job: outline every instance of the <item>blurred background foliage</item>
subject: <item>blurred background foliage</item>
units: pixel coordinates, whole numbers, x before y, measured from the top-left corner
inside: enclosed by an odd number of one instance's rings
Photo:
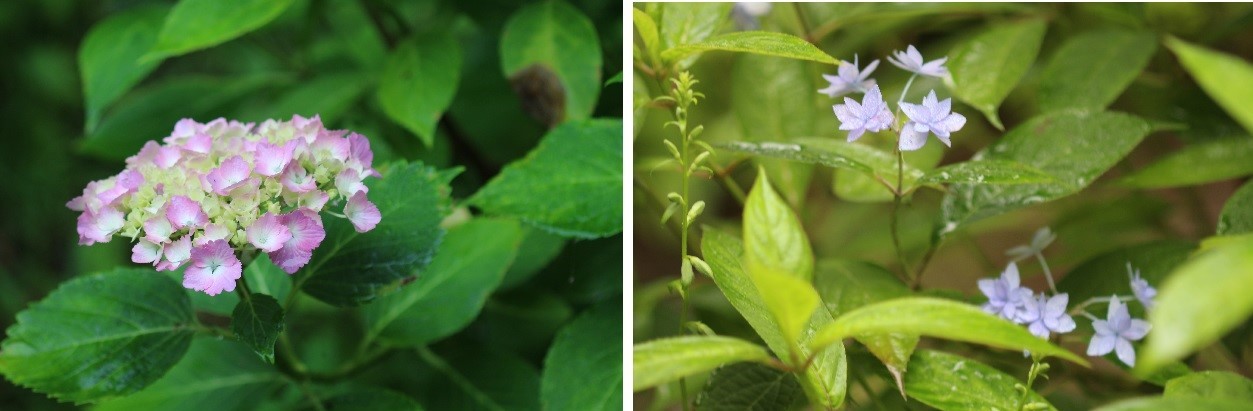
[[[1059,238],[1045,253],[1054,273],[1075,274],[1069,286],[1084,288],[1081,271],[1091,272],[1123,257],[1115,252],[1132,247],[1193,250],[1201,239],[1214,236],[1224,204],[1253,171],[1247,156],[1233,155],[1249,144],[1250,132],[1201,87],[1163,40],[1170,36],[1245,60],[1253,60],[1253,4],[1125,3],[1010,4],[1006,3],[774,3],[764,15],[754,16],[744,4],[635,4],[655,17],[664,38],[671,19],[693,18],[707,23],[689,23],[688,32],[699,38],[735,31],[755,29],[787,33],[809,40],[829,55],[864,66],[874,59],[882,60],[873,75],[889,101],[899,95],[909,74],[887,63],[886,56],[913,43],[928,60],[948,55],[951,69],[955,50],[991,26],[1041,20],[1047,27],[1037,55],[996,111],[1006,131],[1051,108],[1042,74],[1057,55],[1067,41],[1094,33],[1133,33],[1154,39],[1149,59],[1107,109],[1136,115],[1152,123],[1155,131],[1101,178],[1081,193],[975,222],[952,234],[938,250],[921,285],[929,293],[981,303],[975,280],[998,274],[1008,261],[1005,250],[1029,242],[1033,231],[1049,225]],[[800,215],[818,258],[866,260],[900,271],[890,235],[891,194],[868,177],[846,171],[769,159],[759,160],[715,149],[716,178],[694,178],[691,197],[709,204],[697,225],[737,234],[742,206],[721,176],[745,191],[752,185],[757,162],[765,166],[773,184]],[[818,74],[835,74],[835,66],[741,53],[705,52],[689,67],[706,97],[691,113],[689,123],[705,125],[701,138],[713,144],[735,141],[783,141],[809,136],[844,140],[830,105],[842,102],[816,92],[827,84]],[[667,90],[644,70],[635,70],[634,207],[634,340],[638,343],[677,333],[682,300],[666,287],[679,276],[678,226],[659,224],[668,192],[677,191],[682,177],[662,143],[663,138],[677,139],[667,107],[648,103]],[[1047,385],[1036,389],[1060,409],[1089,409],[1112,399],[1161,391],[1105,361],[1096,363],[1096,372],[1081,372],[1068,364],[1055,368]],[[907,163],[924,170],[967,160],[1006,134],[976,108],[955,99],[952,106],[969,120],[948,149],[935,142],[905,156]],[[757,340],[755,333],[708,278],[699,275],[688,294],[689,319],[703,322],[719,334]],[[866,381],[850,381],[850,409],[875,409],[870,400],[889,409],[921,406],[915,400],[905,405],[882,366],[864,351],[850,350],[850,375],[879,375]],[[901,213],[902,246],[911,261],[919,261],[941,221],[941,192],[920,189]],[[1203,350],[1188,362],[1196,369],[1224,370],[1249,375],[1253,370],[1253,342],[1247,322],[1218,344]],[[967,345],[934,341],[929,346],[976,358],[1018,377],[1026,375],[1028,363],[1016,352],[993,353]],[[636,394],[636,409],[664,409],[678,406],[677,383]],[[915,102],[933,88],[945,99],[953,90],[940,79],[918,78],[905,100]],[[1046,289],[1038,264],[1022,265],[1025,286]],[[889,151],[896,140],[885,132],[857,141]],[[1082,353],[1087,340],[1063,341],[1061,345]],[[688,387],[703,387],[703,378],[688,378]],[[1167,158],[1185,149],[1196,150],[1183,158]],[[698,250],[699,236],[693,234],[690,248]]]
[[[577,38],[579,60],[558,62],[557,81],[580,75],[579,97],[564,97],[548,72],[513,77],[528,58],[555,59],[569,56],[512,56],[502,65],[502,32],[514,12],[540,2],[501,1],[304,0],[251,3],[251,9],[232,10],[229,3],[204,2],[250,22],[234,28],[236,34],[187,49],[155,35],[175,1],[113,0],[86,2],[70,0],[20,0],[0,2],[0,105],[0,192],[4,192],[0,223],[0,328],[12,326],[15,314],[68,278],[130,264],[127,242],[77,246],[73,212],[64,207],[90,181],[116,174],[145,141],[165,137],[180,117],[206,121],[219,117],[248,121],[319,114],[329,129],[351,129],[370,137],[377,165],[396,160],[420,161],[439,168],[465,167],[453,183],[454,197],[460,201],[536,146],[549,127],[566,118],[620,117],[621,85],[603,83],[621,70],[621,4],[606,0],[570,0],[563,8],[562,24],[595,28],[595,38]],[[539,409],[539,370],[558,330],[592,306],[620,305],[621,235],[595,240],[568,240],[528,227],[518,259],[474,324],[420,353],[406,351],[359,374],[351,381],[383,385],[419,399],[429,409]],[[356,345],[361,325],[355,314],[308,299],[289,325],[299,352],[313,367],[336,368]],[[74,409],[4,381],[0,383],[0,409]],[[459,58],[458,71],[413,73],[389,67],[393,60]],[[448,110],[405,101],[407,87],[442,88]],[[406,45],[424,41],[445,41],[445,55],[403,55]],[[261,392],[266,404],[248,404],[244,408],[293,405],[292,390]],[[117,59],[136,62],[133,67],[96,73],[93,81],[84,82],[84,62],[118,66]],[[195,35],[194,23],[170,37]]]

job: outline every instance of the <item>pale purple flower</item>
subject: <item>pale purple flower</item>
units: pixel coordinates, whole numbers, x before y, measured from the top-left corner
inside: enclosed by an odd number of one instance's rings
[[[379,209],[372,203],[367,200],[364,192],[357,192],[348,202],[344,209],[344,213],[353,225],[357,232],[364,232],[372,230],[381,220],[381,215]]]
[[[1128,261],[1127,266],[1131,289],[1136,299],[1144,306],[1146,310],[1151,310],[1154,306],[1154,298],[1158,292],[1147,281],[1142,278],[1139,270],[1132,267]]]
[[[960,114],[951,112],[951,99],[938,100],[933,89],[923,100],[922,104],[900,103],[901,109],[909,119],[902,128],[899,145],[901,151],[911,151],[919,149],[925,145],[928,134],[934,133],[938,139],[946,145],[951,147],[950,133],[960,130],[967,120]]]
[[[831,75],[823,74],[822,76],[829,82],[829,86],[818,91],[833,98],[855,92],[866,92],[871,86],[875,85],[875,80],[868,78],[878,65],[880,60],[875,60],[867,65],[864,70],[859,71],[856,55],[853,63],[842,61],[837,70],[838,75]]]
[[[882,97],[881,91],[877,85],[872,85],[865,94],[860,104],[848,97],[844,98],[845,104],[838,104],[833,106],[834,112],[841,124],[839,129],[849,131],[848,141],[852,142],[856,140],[867,131],[876,132],[884,130],[890,127],[894,117]]]
[[[226,241],[222,240],[217,240],[195,248],[191,252],[192,262],[184,274],[183,286],[187,288],[198,290],[210,295],[216,295],[224,291],[229,292],[234,290],[236,282],[242,276],[242,264]]]
[[[943,64],[947,61],[947,57],[942,58],[925,63],[923,57],[913,45],[909,45],[906,51],[894,51],[892,56],[888,56],[888,61],[892,64],[902,69],[922,75],[933,77],[941,77],[949,73]]]
[[[199,203],[183,195],[176,195],[171,198],[167,205],[166,213],[166,217],[176,229],[182,229],[197,228],[207,222],[207,217]]]
[[[222,164],[208,173],[206,177],[210,184],[214,193],[221,195],[229,195],[230,191],[240,186],[248,178],[251,173],[250,165],[240,156],[236,155],[222,162]]]
[[[246,231],[246,235],[248,240],[252,245],[265,252],[271,252],[279,250],[292,236],[290,229],[280,221],[280,216],[267,213],[255,221]]]
[[[1051,332],[1064,333],[1072,331],[1076,328],[1076,324],[1072,317],[1067,314],[1068,294],[1062,293],[1050,297],[1041,294],[1025,300],[1023,309],[1019,315],[1019,322],[1027,325],[1030,332],[1041,338],[1048,339]]]
[[[1019,272],[1016,264],[1011,262],[998,279],[979,279],[978,284],[979,289],[990,300],[982,306],[984,311],[1012,321],[1019,322],[1019,314],[1027,300],[1031,298],[1033,293],[1030,289],[1021,286]]]
[[[1056,239],[1056,235],[1052,233],[1050,227],[1042,227],[1035,232],[1029,244],[1014,247],[1006,251],[1007,256],[1009,256],[1015,261],[1019,261],[1040,253],[1052,243]]]
[[[1130,341],[1142,340],[1152,327],[1147,321],[1131,318],[1127,307],[1114,295],[1110,301],[1106,320],[1093,320],[1093,327],[1095,331],[1087,351],[1088,356],[1100,356],[1115,351],[1118,359],[1128,366],[1134,366],[1136,355]]]

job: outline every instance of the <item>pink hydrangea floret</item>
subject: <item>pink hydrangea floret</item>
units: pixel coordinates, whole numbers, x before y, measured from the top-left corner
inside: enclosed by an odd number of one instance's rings
[[[118,175],[88,184],[81,195],[67,202],[69,208],[80,213],[77,226],[80,245],[109,242],[116,234],[132,241],[132,262],[152,265],[161,271],[185,268],[183,286],[213,295],[234,290],[235,282],[242,277],[242,257],[264,252],[289,275],[307,264],[326,235],[320,211],[329,206],[327,215],[346,218],[358,232],[370,231],[382,220],[377,207],[367,199],[366,178],[381,176],[373,167],[373,153],[365,136],[342,130],[326,130],[318,116],[310,118],[295,116],[289,121],[266,120],[259,125],[219,119],[203,124],[187,118],[176,123],[171,134],[161,142],[149,141],[138,153],[126,160],[126,168]]]

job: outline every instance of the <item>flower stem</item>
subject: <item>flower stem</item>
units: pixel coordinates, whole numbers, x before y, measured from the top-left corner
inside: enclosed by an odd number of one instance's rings
[[[913,82],[918,75],[916,74],[911,75],[903,89],[897,104],[898,108],[898,112],[900,106],[907,94]]]
[[[906,259],[899,237],[899,216],[902,199],[903,185],[903,151],[896,149],[898,164],[897,186],[894,192],[894,199],[890,222],[892,239],[901,268],[904,282],[908,284],[914,282],[914,276],[910,271],[910,267]]]
[[[1058,294],[1053,276],[1049,267],[1041,253],[1037,251],[1034,254],[1041,266],[1046,277],[1047,282],[1049,287],[1053,294]]]

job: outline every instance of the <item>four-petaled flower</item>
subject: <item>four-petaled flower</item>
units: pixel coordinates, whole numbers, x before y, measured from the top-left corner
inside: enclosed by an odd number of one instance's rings
[[[1030,332],[1038,337],[1048,339],[1051,332],[1064,333],[1072,331],[1076,328],[1076,324],[1072,317],[1067,314],[1068,294],[1062,293],[1049,297],[1043,294],[1026,299],[1023,309],[1020,313],[1018,321],[1027,325]]]
[[[1030,299],[1033,293],[1030,289],[1021,286],[1018,268],[1012,261],[1006,268],[999,279],[980,279],[977,286],[987,297],[989,301],[982,306],[985,311],[1019,323],[1020,312],[1026,301]]]
[[[1156,296],[1157,292],[1147,281],[1142,278],[1139,270],[1133,268],[1128,261],[1127,266],[1130,282],[1130,286],[1135,297],[1147,310],[1151,310],[1154,306],[1153,298]]]
[[[921,104],[900,103],[901,109],[909,119],[902,128],[900,136],[899,149],[903,151],[912,151],[922,148],[925,144],[928,134],[934,133],[938,139],[946,145],[951,147],[950,133],[960,130],[967,120],[960,114],[951,112],[951,99],[945,99],[939,102],[933,89],[924,99]]]
[[[894,117],[882,97],[881,91],[877,85],[872,85],[865,94],[860,104],[848,97],[844,98],[845,104],[838,104],[833,106],[834,112],[841,124],[839,129],[849,131],[848,142],[856,141],[866,131],[874,132],[881,131],[890,127]]]
[[[925,63],[923,57],[913,45],[909,45],[906,51],[894,51],[892,56],[888,56],[888,61],[892,64],[902,69],[922,75],[933,77],[941,77],[947,74],[948,72],[944,65],[948,57],[945,57]]]
[[[1093,326],[1095,333],[1090,342],[1087,352],[1088,356],[1100,356],[1115,351],[1118,359],[1129,366],[1134,366],[1136,357],[1131,341],[1141,340],[1149,331],[1152,326],[1146,321],[1131,318],[1127,308],[1116,295],[1111,298],[1108,309],[1107,320],[1093,320]]]
[[[1042,227],[1035,232],[1029,245],[1022,245],[1014,247],[1006,251],[1006,255],[1011,257],[1013,261],[1019,261],[1040,253],[1056,239],[1056,235],[1052,233],[1050,227]]]
[[[216,295],[224,291],[229,292],[235,289],[236,281],[242,276],[242,264],[235,255],[229,244],[224,240],[216,240],[195,248],[191,252],[192,263],[186,271],[183,283],[184,287],[201,291],[211,295]]]
[[[818,91],[833,98],[855,92],[865,92],[872,86],[876,84],[874,80],[868,78],[878,66],[880,60],[875,60],[868,64],[864,69],[859,71],[858,67],[857,56],[853,63],[842,61],[837,70],[838,75],[822,75],[831,85]]]

